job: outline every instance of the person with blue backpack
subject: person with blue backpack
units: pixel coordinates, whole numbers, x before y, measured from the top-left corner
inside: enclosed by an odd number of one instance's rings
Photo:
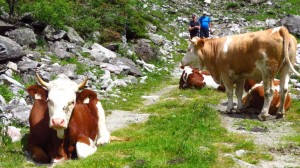
[[[204,10],[203,14],[204,15],[199,18],[200,28],[200,38],[208,38],[209,36],[209,32],[211,32],[211,19],[207,16],[207,12],[205,11]]]

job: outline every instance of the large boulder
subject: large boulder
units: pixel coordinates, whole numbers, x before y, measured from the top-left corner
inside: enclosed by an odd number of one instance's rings
[[[33,30],[28,28],[19,28],[21,29],[16,29],[5,33],[6,36],[15,41],[20,45],[23,46],[27,46],[31,48],[35,48],[37,43],[37,40]]]
[[[20,58],[23,54],[24,56],[24,52],[19,44],[12,40],[6,37],[0,35],[0,61],[3,61],[15,59]]]

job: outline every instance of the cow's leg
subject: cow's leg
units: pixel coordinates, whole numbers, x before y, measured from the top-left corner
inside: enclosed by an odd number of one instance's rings
[[[76,144],[76,149],[77,157],[80,158],[85,158],[93,154],[97,151],[97,148],[94,143],[91,139],[85,136],[81,136],[79,137],[78,138]]]
[[[236,84],[236,88],[235,93],[237,97],[238,102],[237,107],[237,111],[239,112],[243,107],[242,98],[243,94],[243,90],[245,81],[245,79],[241,79],[237,81]]]
[[[230,113],[233,112],[234,108],[233,105],[233,84],[231,80],[230,81],[228,76],[227,78],[224,74],[222,80],[222,81],[225,87],[228,100],[228,104],[227,107],[226,112]]]
[[[265,121],[269,115],[269,113],[268,113],[271,101],[272,101],[274,89],[273,83],[272,79],[274,78],[269,78],[265,79],[265,77],[263,81],[264,89],[264,102],[262,110],[259,116],[258,116],[260,120]]]
[[[280,103],[277,113],[276,112],[276,117],[277,119],[280,118],[284,117],[285,111],[284,106],[288,92],[288,84],[290,77],[288,73],[289,67],[287,66],[285,66],[282,70],[280,74]]]
[[[107,129],[106,125],[105,114],[104,110],[100,102],[97,103],[98,113],[98,118],[99,116],[98,125],[98,134],[97,136],[98,138],[96,142],[97,145],[108,143],[109,143],[110,139],[110,133]]]
[[[41,163],[50,163],[50,161],[51,161],[49,157],[42,148],[39,147],[34,145],[29,145],[29,150],[28,150],[31,154],[32,155],[32,159],[36,162]]]

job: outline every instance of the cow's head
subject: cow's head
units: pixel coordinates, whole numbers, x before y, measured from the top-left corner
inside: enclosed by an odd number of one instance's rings
[[[67,127],[73,110],[75,105],[76,97],[76,92],[84,87],[87,81],[87,77],[82,83],[78,84],[71,80],[66,76],[62,74],[58,76],[55,80],[48,82],[48,83],[42,80],[36,72],[36,77],[40,84],[45,87],[48,91],[48,97],[47,101],[49,110],[49,116],[50,120],[49,123],[49,127],[55,129],[59,138],[63,138],[64,132],[64,131]]]
[[[190,40],[187,51],[185,55],[182,59],[181,62],[181,66],[187,66],[189,65],[194,67],[197,68],[201,69],[201,62],[199,58],[198,53],[197,53],[199,48],[198,44],[200,44],[199,41],[204,41],[198,37],[194,37]]]

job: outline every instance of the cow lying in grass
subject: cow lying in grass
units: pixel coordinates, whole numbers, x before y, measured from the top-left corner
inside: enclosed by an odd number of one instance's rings
[[[264,98],[264,88],[262,83],[257,83],[253,80],[246,80],[245,85],[245,87],[244,87],[247,92],[247,93],[243,98],[242,100],[245,108],[247,109],[249,108],[253,109],[252,108],[260,112],[263,106]],[[271,115],[276,115],[276,113],[278,110],[280,103],[280,97],[279,92],[280,94],[280,89],[279,84],[280,86],[280,81],[278,80],[274,80],[273,83],[275,90],[274,89],[273,99],[272,99],[268,113]],[[288,92],[284,105],[284,109],[285,111],[289,109],[291,105],[292,101],[290,94]]]
[[[101,104],[98,100],[96,95],[93,91],[85,89],[79,92],[85,85],[87,81],[87,79],[80,84],[79,85],[72,81],[64,75],[59,75],[58,78],[47,83],[40,78],[38,74],[35,75],[42,86],[34,85],[27,88],[28,93],[35,99],[29,118],[30,124],[30,128],[28,146],[28,150],[31,154],[34,161],[44,163],[57,162],[68,158],[75,157],[83,158],[92,154],[98,149],[94,146],[110,142],[110,134],[107,130],[105,122],[105,115]]]
[[[191,66],[187,66],[183,67],[180,67],[184,70],[181,76],[179,84],[179,89],[194,88],[200,89],[204,87],[206,87],[218,90],[224,92],[225,90],[224,86],[220,85],[215,82],[214,81],[209,72],[205,70],[201,70],[201,72],[198,68],[194,68]]]

